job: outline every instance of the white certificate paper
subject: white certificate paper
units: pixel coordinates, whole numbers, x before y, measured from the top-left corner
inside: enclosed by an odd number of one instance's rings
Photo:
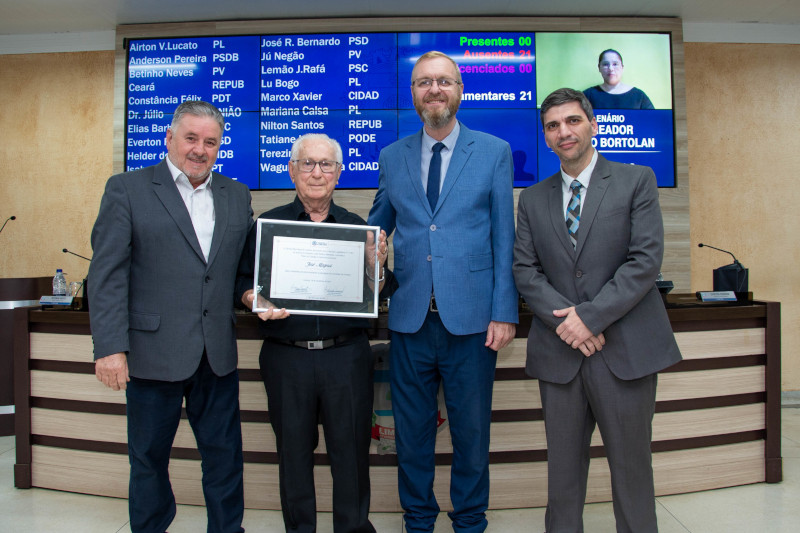
[[[365,246],[363,242],[291,237],[281,236],[273,236],[272,271],[270,289],[270,297],[275,298],[306,300],[350,302],[362,302],[364,297],[364,268]]]

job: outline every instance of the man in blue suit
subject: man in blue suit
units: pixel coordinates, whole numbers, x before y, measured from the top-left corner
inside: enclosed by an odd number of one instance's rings
[[[485,515],[489,493],[489,433],[492,393],[497,352],[514,338],[518,314],[518,298],[511,272],[514,236],[513,203],[513,167],[510,147],[504,140],[469,129],[456,119],[463,85],[458,67],[450,57],[434,50],[421,56],[413,69],[411,83],[414,105],[424,124],[424,129],[385,148],[380,155],[380,183],[368,221],[394,235],[394,270],[399,287],[392,297],[389,318],[391,334],[391,382],[399,468],[399,491],[407,531],[432,531],[439,509],[433,491],[438,387],[443,384],[453,446],[450,492],[453,511],[449,513],[455,532],[483,532],[487,526]]]
[[[166,136],[167,157],[157,165],[110,177],[91,236],[94,254],[89,273],[91,292],[91,322],[97,378],[113,390],[126,390],[130,473],[129,496],[130,525],[132,533],[163,533],[174,519],[176,507],[168,472],[170,453],[181,416],[183,401],[202,458],[203,488],[207,508],[209,533],[235,533],[243,531],[243,464],[233,298],[237,267],[253,219],[248,187],[212,171],[222,139],[224,120],[216,106],[200,101],[186,101],[177,108]]]

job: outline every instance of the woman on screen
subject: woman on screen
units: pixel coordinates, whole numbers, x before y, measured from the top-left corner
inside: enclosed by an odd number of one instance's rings
[[[654,109],[653,104],[645,93],[639,89],[621,82],[624,67],[622,58],[620,53],[612,49],[608,49],[599,54],[598,69],[603,78],[603,83],[589,88],[583,91],[590,102],[595,109]]]

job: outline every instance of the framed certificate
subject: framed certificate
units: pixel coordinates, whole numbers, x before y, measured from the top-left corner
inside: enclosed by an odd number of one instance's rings
[[[377,317],[379,288],[374,280],[379,280],[376,240],[381,230],[376,226],[370,226],[258,219],[253,291],[258,296],[253,312],[266,311],[269,307],[284,308],[292,314],[364,317]],[[374,267],[368,271],[368,255],[372,255]]]

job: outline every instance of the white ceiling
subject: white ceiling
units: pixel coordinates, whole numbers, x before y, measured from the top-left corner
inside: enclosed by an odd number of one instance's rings
[[[750,23],[788,25],[800,25],[800,0],[574,0],[568,3],[549,0],[411,0],[394,1],[378,0],[79,0],[0,0],[0,36],[5,35],[108,31],[121,24],[223,20],[328,17],[435,16],[445,15],[472,16],[488,15],[681,17],[685,23]]]

